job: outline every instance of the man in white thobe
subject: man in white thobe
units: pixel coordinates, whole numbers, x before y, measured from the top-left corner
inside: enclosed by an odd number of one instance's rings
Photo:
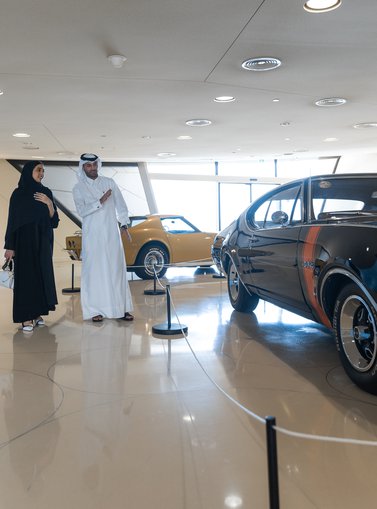
[[[73,187],[73,197],[77,211],[82,219],[82,240],[81,303],[84,320],[91,319],[96,322],[102,321],[104,317],[109,318],[120,318],[129,322],[134,319],[130,313],[133,309],[132,299],[127,278],[127,270],[124,251],[120,234],[130,237],[127,227],[129,222],[128,209],[124,199],[117,185],[113,179],[98,175],[102,163],[99,157],[93,154],[83,154],[80,158],[78,176],[79,182]]]

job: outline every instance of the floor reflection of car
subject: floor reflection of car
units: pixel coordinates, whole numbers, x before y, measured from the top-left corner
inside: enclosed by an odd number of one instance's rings
[[[122,236],[128,270],[133,271],[142,279],[153,279],[155,271],[159,278],[164,275],[169,265],[192,266],[208,267],[214,264],[211,255],[211,246],[216,233],[209,233],[201,231],[181,215],[154,215],[132,216],[130,222],[129,230],[132,240],[131,242]],[[81,233],[66,238],[66,247],[70,254],[71,258],[80,259],[81,255]]]
[[[260,298],[333,329],[342,364],[349,377],[364,390],[377,395],[377,174],[340,174],[307,178],[285,184],[263,196],[253,203],[230,225],[216,236],[212,248],[212,259],[227,277],[228,294],[232,306],[238,311],[248,312],[255,309]]]

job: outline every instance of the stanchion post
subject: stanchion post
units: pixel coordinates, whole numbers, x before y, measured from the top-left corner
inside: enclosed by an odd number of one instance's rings
[[[76,293],[80,292],[80,288],[78,287],[74,287],[74,263],[72,263],[71,272],[71,288],[63,288],[62,291],[63,294],[70,293]]]
[[[271,509],[279,509],[279,495],[278,472],[277,445],[275,425],[276,425],[276,421],[275,417],[269,416],[266,419],[266,429],[267,449],[268,471],[269,495],[270,504],[269,507]]]
[[[157,290],[156,284],[157,280],[157,276],[156,271],[154,265],[153,267],[154,273],[153,282],[154,280],[153,290],[147,290],[149,289],[144,290],[144,294],[147,295],[161,295],[165,294],[165,290],[163,289],[159,289]]]
[[[170,285],[166,285],[167,301],[167,317],[168,319],[167,323],[163,323],[152,326],[152,333],[163,335],[174,335],[178,334],[187,333],[188,327],[185,325],[177,323],[171,323],[170,289]]]
[[[167,310],[168,326],[169,330],[171,327],[171,311],[170,294],[170,285],[166,285],[167,297]]]

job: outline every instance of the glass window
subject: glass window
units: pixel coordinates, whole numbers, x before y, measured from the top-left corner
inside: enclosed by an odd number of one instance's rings
[[[302,222],[302,208],[301,187],[300,185],[294,186],[276,193],[265,200],[256,208],[252,207],[247,216],[247,220],[252,226],[256,226],[260,228],[273,228],[295,224]]]
[[[218,162],[218,176],[241,176],[253,178],[267,178],[275,177],[275,160],[260,160],[262,161],[239,162]]]
[[[211,182],[180,180],[155,180],[151,180],[153,190],[159,213],[164,214],[175,214],[183,216],[202,231],[214,232],[218,232],[218,226],[217,215],[218,211],[217,188],[218,186],[216,182]]]
[[[327,157],[329,158],[293,160],[279,160],[277,164],[277,177],[281,178],[298,179],[318,175],[332,174],[338,161],[338,157]]]
[[[161,221],[163,229],[167,232],[175,234],[193,233],[199,230],[190,224],[182,218],[176,217],[170,217],[168,218],[162,218]]]
[[[353,212],[357,211],[372,212],[377,210],[377,191],[375,188],[376,178],[346,178],[313,179],[311,189],[313,214],[315,219],[323,219],[332,215],[338,212]]]
[[[215,175],[215,162],[199,163],[176,163],[162,162],[160,163],[148,163],[148,173],[153,174],[153,173],[168,174],[175,174],[198,175]]]

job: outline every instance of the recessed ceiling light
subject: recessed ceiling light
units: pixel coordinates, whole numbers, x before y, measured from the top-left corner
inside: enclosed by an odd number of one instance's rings
[[[235,97],[231,96],[219,96],[214,99],[215,102],[224,103],[233,102],[235,101]]]
[[[210,120],[204,119],[194,119],[186,121],[186,125],[196,127],[208,126],[211,125],[212,122]]]
[[[19,132],[21,133],[15,133],[12,135],[13,137],[22,138],[26,138],[30,137],[30,134]]]
[[[282,122],[281,124],[280,122],[280,126],[285,127],[287,127],[291,125],[290,122]]]
[[[370,122],[368,123],[363,123],[355,124],[353,127],[357,129],[377,128],[377,122]]]
[[[167,152],[163,153],[158,153],[157,156],[160,157],[171,157],[177,155],[174,153],[170,153]]]
[[[0,96],[4,94],[4,91],[2,90],[0,90]]]
[[[260,57],[256,58],[252,58],[247,60],[242,63],[242,68],[253,71],[265,71],[272,70],[280,66],[282,62],[278,59],[273,57]]]
[[[341,5],[342,1],[343,0],[309,0],[304,4],[303,8],[308,12],[313,13],[318,13],[327,12],[333,10],[337,8]]]
[[[336,97],[332,97],[328,98],[324,98],[319,100],[315,102],[315,106],[316,105],[320,107],[330,107],[343,105],[348,101],[344,98]]]
[[[182,136],[178,136],[177,139],[180,140],[191,140],[192,138],[191,136],[187,135],[180,135]]]
[[[127,59],[126,57],[122,55],[115,54],[107,57],[110,62],[114,68],[122,68],[124,63]]]
[[[327,142],[331,142],[338,141],[338,138],[333,137],[330,137],[326,138],[322,141]]]
[[[147,140],[151,139],[151,136],[149,135],[146,135],[142,136],[142,139],[147,139]]]
[[[275,98],[271,101],[276,103],[280,101],[280,99],[279,98]]]

